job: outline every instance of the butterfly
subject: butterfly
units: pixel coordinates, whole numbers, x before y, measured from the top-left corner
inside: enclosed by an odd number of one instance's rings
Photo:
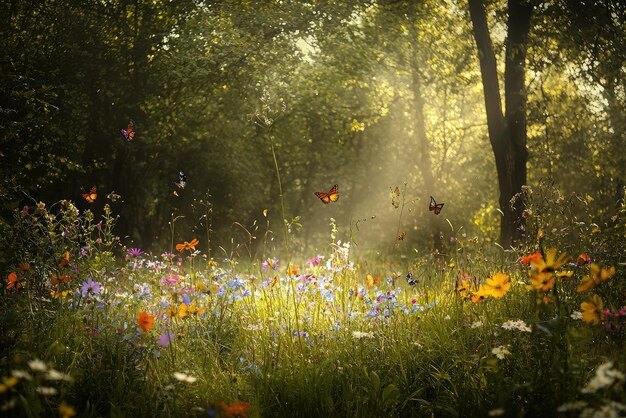
[[[433,211],[435,213],[434,214],[438,215],[441,211],[444,205],[444,203],[439,203],[438,205],[432,196],[430,198],[429,211]]]
[[[412,272],[409,272],[406,277],[406,280],[408,284],[412,286],[416,285],[419,281],[419,279],[415,279]]]
[[[406,237],[406,232],[402,232],[397,236],[397,240],[401,240],[400,241],[405,239]]]
[[[381,280],[381,276],[379,275],[375,277],[374,278],[371,274],[367,274],[366,279],[366,283],[369,287],[373,287],[375,285]]]
[[[181,170],[179,173],[179,181],[174,183],[178,188],[184,189],[187,183],[187,178],[183,172]]]
[[[93,186],[89,192],[87,193],[81,193],[82,196],[87,202],[92,203],[96,200],[97,196],[97,193],[96,186]]]
[[[331,202],[335,202],[339,199],[338,186],[334,185],[329,191],[328,193],[319,192],[315,192],[315,195],[325,204],[327,204]]]
[[[134,123],[131,119],[128,124],[128,125],[127,129],[121,129],[121,134],[127,141],[131,141],[133,140],[135,136]]]

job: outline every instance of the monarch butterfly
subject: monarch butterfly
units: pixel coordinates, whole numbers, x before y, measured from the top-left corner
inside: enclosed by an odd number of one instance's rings
[[[433,211],[435,213],[434,214],[438,215],[441,211],[444,205],[444,203],[437,204],[433,197],[431,195],[430,198],[429,211]]]
[[[121,134],[127,141],[131,141],[133,140],[135,136],[134,123],[131,119],[128,124],[128,125],[127,129],[121,129]]]
[[[414,278],[412,272],[409,272],[406,277],[406,280],[408,284],[412,286],[416,285],[419,281],[419,280]]]
[[[335,202],[339,199],[338,186],[334,185],[329,191],[328,193],[319,192],[315,192],[315,195],[325,204],[327,204],[331,202]]]
[[[187,178],[183,172],[181,170],[179,173],[179,181],[174,183],[178,188],[184,189],[187,183]]]
[[[96,200],[97,196],[97,193],[96,186],[93,186],[89,192],[87,193],[81,193],[82,196],[87,202],[92,203]]]

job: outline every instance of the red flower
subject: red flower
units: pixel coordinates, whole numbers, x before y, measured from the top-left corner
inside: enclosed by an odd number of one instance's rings
[[[536,252],[536,253],[528,255],[522,258],[522,263],[524,264],[528,264],[534,261],[540,260],[542,257],[541,253],[540,252]]]
[[[139,313],[138,320],[138,324],[141,329],[145,332],[146,332],[152,328],[153,328],[154,324],[154,317],[150,315],[147,312],[143,311]]]
[[[234,417],[247,418],[248,416],[246,411],[251,406],[247,403],[238,400],[229,405],[224,404],[224,402],[220,402],[219,407],[223,411],[224,417],[230,418]]]

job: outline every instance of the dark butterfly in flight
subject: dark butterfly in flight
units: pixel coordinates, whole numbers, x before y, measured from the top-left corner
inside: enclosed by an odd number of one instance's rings
[[[135,135],[135,127],[134,123],[131,119],[128,124],[127,129],[121,129],[121,134],[127,141],[131,141],[134,139]]]
[[[96,200],[97,196],[97,191],[96,186],[93,186],[89,192],[87,193],[81,193],[82,196],[87,202],[92,203]]]
[[[409,272],[406,277],[406,280],[408,284],[412,286],[416,285],[419,281],[419,279],[414,278],[413,273],[411,272]]]
[[[438,215],[441,211],[444,205],[444,203],[439,203],[438,205],[432,196],[430,198],[429,211],[433,211],[435,213],[434,214]]]
[[[339,199],[338,186],[334,185],[329,191],[328,193],[319,192],[315,192],[315,195],[325,204],[327,204],[331,202],[335,202]]]

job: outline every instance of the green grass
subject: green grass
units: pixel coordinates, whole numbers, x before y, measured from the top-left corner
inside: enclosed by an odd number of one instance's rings
[[[237,416],[217,405],[241,401],[250,405],[245,414],[251,417],[362,417],[483,416],[500,413],[504,416],[578,416],[585,411],[556,412],[565,403],[583,399],[595,412],[612,401],[626,403],[621,378],[591,393],[581,393],[599,365],[611,360],[617,370],[626,370],[623,318],[609,319],[623,328],[611,330],[570,317],[593,292],[614,312],[625,305],[623,275],[621,271],[589,293],[578,293],[576,285],[588,271],[588,266],[563,266],[574,271],[571,279],[559,280],[547,294],[554,302],[541,304],[542,294],[526,290],[530,268],[519,263],[519,253],[485,251],[475,240],[458,240],[446,260],[431,255],[411,260],[395,274],[388,264],[356,254],[350,246],[331,244],[319,265],[306,264],[306,256],[291,261],[301,266],[297,274],[288,275],[282,259],[276,269],[262,270],[262,260],[241,263],[232,259],[210,263],[200,253],[188,259],[188,250],[171,259],[158,256],[119,257],[108,221],[98,228],[91,219],[73,238],[89,239],[90,250],[81,253],[69,238],[60,235],[71,215],[71,205],[53,220],[38,212],[14,224],[16,248],[39,248],[17,254],[14,265],[22,288],[5,289],[2,296],[0,376],[4,377],[0,398],[3,413],[16,416],[58,416],[60,403],[71,405],[79,416]],[[462,274],[483,283],[493,272],[506,272],[512,285],[504,297],[475,303],[460,296],[456,289]],[[50,381],[49,373],[32,370],[28,362],[39,358],[71,378]],[[51,298],[51,276],[68,273],[71,281],[59,284],[59,290],[70,290],[66,296]],[[593,260],[605,266],[623,255],[611,256],[611,247],[600,247]],[[142,310],[155,317],[153,328],[143,332],[136,320]],[[81,285],[89,277],[103,285],[98,293],[81,294]],[[181,318],[166,315],[172,306],[178,317],[181,304],[204,309]],[[524,320],[531,331],[502,328],[508,320]],[[62,268],[55,263],[65,250],[71,251],[70,265]],[[403,277],[409,269],[421,280],[416,286],[408,286]],[[377,286],[366,286],[366,274],[383,275]],[[198,379],[191,383],[177,380],[173,373],[181,372]],[[158,345],[159,337],[169,332],[174,336],[169,346]],[[503,346],[510,353],[499,360],[492,349]],[[17,266],[22,260],[30,262],[30,270],[21,272]],[[43,386],[57,389],[47,396],[36,391]],[[12,380],[7,380],[16,370],[29,373]],[[180,279],[172,285],[161,282],[175,275]]]

